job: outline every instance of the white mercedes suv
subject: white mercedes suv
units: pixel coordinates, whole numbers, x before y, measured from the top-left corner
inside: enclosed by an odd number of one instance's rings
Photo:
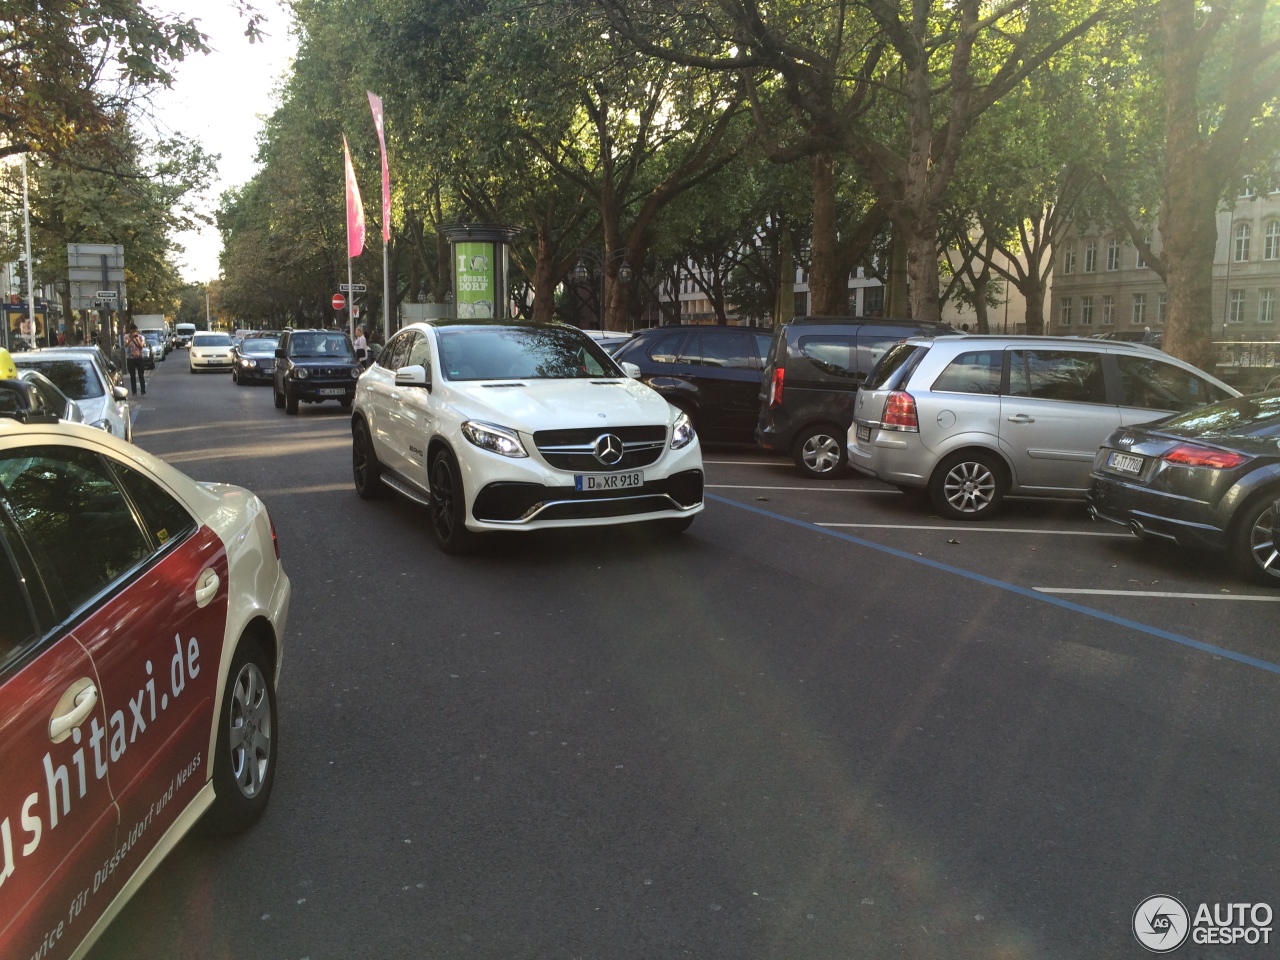
[[[614,362],[596,343],[572,326],[496,320],[437,320],[409,325],[394,337],[358,382],[352,419],[354,483],[360,497],[373,500],[391,489],[428,507],[432,531],[445,553],[465,552],[479,532],[648,522],[672,532],[684,531],[703,508],[703,467],[699,441],[687,416]]]

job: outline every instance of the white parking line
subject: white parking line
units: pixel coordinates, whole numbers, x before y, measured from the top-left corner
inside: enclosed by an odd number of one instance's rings
[[[345,491],[353,489],[352,484],[349,482],[345,483],[323,484],[316,485],[269,489],[256,491],[259,496],[269,496],[303,494],[313,494]]]
[[[901,491],[894,489],[837,488],[809,487],[793,487],[758,485],[741,485],[707,484],[707,489],[729,489],[791,491],[822,492],[832,492],[901,495]]]
[[[778,459],[773,461],[737,461],[703,460],[704,464],[735,465],[755,465],[792,467],[793,463],[789,460]]]
[[[974,524],[958,526],[861,523],[816,523],[819,527],[842,528],[881,529],[926,530],[977,532],[1061,535],[1109,538],[1130,538],[1130,533],[1088,531],[1058,530],[1046,530],[1030,528],[1001,528]]]
[[[1210,600],[1230,600],[1272,602],[1280,602],[1280,595],[1242,595],[1222,593],[1190,593],[1096,589],[1059,588],[1047,587],[1033,587],[1035,591],[1047,594],[1066,595],[1089,595],[1143,597],[1154,598]]]

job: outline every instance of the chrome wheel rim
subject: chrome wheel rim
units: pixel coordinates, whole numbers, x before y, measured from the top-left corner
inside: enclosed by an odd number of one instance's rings
[[[437,533],[441,540],[448,541],[454,530],[454,519],[453,515],[455,491],[453,473],[444,457],[440,457],[434,464],[431,475],[432,519]]]
[[[839,445],[835,438],[829,435],[818,434],[808,438],[802,446],[801,451],[801,457],[807,468],[816,473],[829,473],[839,466],[841,453]]]
[[[232,775],[242,795],[251,799],[259,793],[265,781],[272,758],[272,720],[266,680],[256,663],[249,662],[242,667],[230,692],[229,733]]]
[[[1275,518],[1275,510],[1273,506],[1262,513],[1257,519],[1250,533],[1250,552],[1257,567],[1268,576],[1280,579],[1280,548],[1276,547]]]
[[[944,498],[953,508],[962,513],[979,513],[988,508],[994,500],[997,484],[995,476],[985,464],[971,461],[958,463],[948,471],[943,484]]]

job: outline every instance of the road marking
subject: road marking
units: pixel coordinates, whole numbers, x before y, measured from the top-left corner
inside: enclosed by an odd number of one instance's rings
[[[894,489],[840,488],[806,487],[796,487],[757,485],[742,485],[708,484],[707,489],[733,489],[756,490],[793,491],[824,492],[834,492],[901,495],[901,491]]]
[[[1132,534],[1095,531],[1044,530],[1030,528],[1000,528],[975,524],[956,526],[858,523],[819,523],[815,525],[826,528],[851,528],[954,531],[994,533],[1039,534],[1112,538],[1129,538]]]
[[[1280,595],[1240,595],[1224,593],[1188,593],[1153,591],[1036,587],[1036,591],[1047,594],[1072,595],[1122,596],[1179,599],[1227,600],[1269,602],[1280,602]]]
[[[270,496],[301,494],[310,494],[336,492],[352,490],[353,486],[349,483],[342,483],[324,484],[270,489],[257,491],[258,495],[263,497]]]
[[[757,514],[764,517],[829,536],[888,555],[1045,603],[1095,619],[1185,646],[1219,657],[1280,675],[1280,665],[1243,654],[1133,620],[1081,605],[1074,602],[938,561],[823,527],[750,504],[715,495],[707,495],[705,499]]]
[[[791,461],[782,459],[773,461],[736,461],[704,460],[704,464],[735,465],[750,465],[779,466],[792,467]]]

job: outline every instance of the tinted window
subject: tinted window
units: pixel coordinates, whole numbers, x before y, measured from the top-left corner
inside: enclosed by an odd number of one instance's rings
[[[210,347],[231,346],[232,341],[230,336],[225,334],[196,334],[193,339],[193,345],[197,347]]]
[[[135,520],[131,508],[101,459],[90,452],[68,448],[40,447],[8,451],[0,462],[0,491],[25,540],[44,569],[55,577],[68,613],[78,608],[151,555],[151,547]]]
[[[24,368],[36,369],[49,379],[70,399],[78,400],[104,396],[105,390],[101,379],[90,360],[58,359],[14,358],[17,365]]]
[[[279,341],[261,338],[243,340],[239,348],[242,355],[251,356],[273,356]]]
[[[1225,399],[1225,394],[1202,378],[1173,364],[1157,359],[1123,355],[1119,355],[1115,358],[1120,371],[1126,405],[1164,411],[1182,412]]]
[[[0,518],[0,609],[5,612],[0,618],[0,670],[14,661],[21,652],[38,638],[39,632],[35,617],[16,565],[15,540],[7,524]]]
[[[766,365],[770,350],[772,339],[771,334],[761,333],[751,334],[754,339],[757,354],[761,368]]]
[[[413,341],[418,335],[416,331],[408,331],[393,338],[379,357],[377,361],[378,365],[386,369],[394,371],[404,364]]]
[[[701,331],[692,335],[681,353],[681,362],[711,367],[731,369],[751,369],[750,353],[751,347],[746,334],[717,331]]]
[[[1256,438],[1280,437],[1280,393],[1235,398],[1179,415],[1162,422],[1160,430],[1191,437]]]
[[[564,379],[623,376],[621,372],[607,355],[589,338],[578,331],[554,328],[489,327],[485,328],[451,328],[440,331],[438,341],[443,372],[450,380],[533,379]]]
[[[431,359],[430,344],[428,337],[419,335],[412,342],[404,366],[422,365],[429,373],[432,367]]]
[[[113,462],[117,475],[140,513],[145,525],[157,544],[162,545],[178,540],[196,529],[197,524],[183,506],[152,480],[134,469],[118,462]]]
[[[872,370],[865,382],[865,386],[870,389],[895,389],[928,351],[922,344],[910,344],[904,342],[890,348]]]
[[[800,337],[798,344],[799,352],[813,368],[828,376],[851,380],[856,378],[855,338],[830,335]]]
[[[648,355],[651,360],[661,363],[675,363],[681,343],[686,337],[686,332],[678,332],[657,338],[649,350]]]
[[[1002,372],[1003,352],[999,350],[964,352],[951,361],[934,383],[932,389],[936,391],[995,395],[999,393]]]
[[[1064,402],[1107,403],[1101,354],[1087,352],[1034,350],[1034,351],[1010,351],[1010,394]]]
[[[891,333],[875,331],[870,331],[864,328],[857,336],[857,370],[863,378],[875,365],[888,349],[903,339],[905,335],[901,332]]]
[[[289,340],[288,357],[296,359],[322,359],[354,362],[354,350],[345,334],[318,332],[294,332]]]

